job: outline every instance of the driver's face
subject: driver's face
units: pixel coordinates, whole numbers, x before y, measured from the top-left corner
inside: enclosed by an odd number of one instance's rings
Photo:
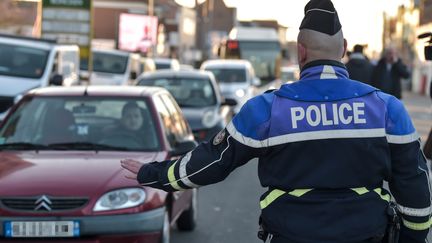
[[[133,109],[126,110],[123,117],[122,118],[122,122],[125,127],[130,130],[139,130],[141,127],[143,123],[143,118],[141,112],[139,108],[131,108]]]

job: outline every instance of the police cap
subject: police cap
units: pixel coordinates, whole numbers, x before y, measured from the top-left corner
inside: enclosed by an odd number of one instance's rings
[[[340,31],[342,26],[340,24],[337,12],[331,0],[310,0],[305,7],[304,12],[305,15],[300,26],[300,30],[304,29],[308,29],[316,31],[332,36]]]

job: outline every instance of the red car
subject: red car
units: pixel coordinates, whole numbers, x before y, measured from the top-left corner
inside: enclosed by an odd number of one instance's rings
[[[193,230],[196,222],[197,191],[192,190],[176,193],[167,193],[160,190],[140,186],[136,181],[125,178],[127,172],[120,167],[120,159],[133,158],[143,162],[161,161],[175,158],[194,148],[196,144],[190,129],[173,97],[165,89],[152,87],[123,87],[84,86],[82,87],[54,87],[38,89],[29,93],[13,108],[0,127],[0,242],[53,242],[134,242],[169,242],[170,225],[176,223],[179,230]]]

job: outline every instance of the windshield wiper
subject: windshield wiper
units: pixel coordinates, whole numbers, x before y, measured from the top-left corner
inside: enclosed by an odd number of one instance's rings
[[[112,146],[110,145],[98,144],[87,142],[71,142],[69,143],[61,143],[49,144],[48,147],[53,149],[72,150],[76,149],[81,150],[93,150],[97,151],[101,150],[114,151],[130,151],[130,149],[125,147]]]
[[[47,149],[47,145],[29,143],[23,142],[18,142],[16,143],[11,143],[1,144],[0,146],[0,150],[5,150],[9,149],[16,150],[38,150]]]

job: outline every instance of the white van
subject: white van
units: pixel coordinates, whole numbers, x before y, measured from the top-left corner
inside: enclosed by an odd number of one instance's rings
[[[110,49],[92,49],[93,61],[93,70],[89,78],[87,63],[81,63],[81,77],[88,80],[90,85],[131,85],[141,72],[141,55],[123,51]]]
[[[234,99],[238,102],[234,109],[234,113],[238,113],[247,100],[256,95],[257,85],[258,87],[261,83],[260,79],[255,76],[254,69],[249,61],[245,60],[239,60],[222,59],[218,60],[208,60],[202,63],[200,69],[203,70],[212,72],[216,79],[222,94],[224,97]]]
[[[59,45],[55,41],[24,37],[15,36],[0,34],[0,120],[2,120],[11,106],[23,95],[31,89],[52,85],[63,85],[67,86],[79,84],[79,48],[75,45]]]

